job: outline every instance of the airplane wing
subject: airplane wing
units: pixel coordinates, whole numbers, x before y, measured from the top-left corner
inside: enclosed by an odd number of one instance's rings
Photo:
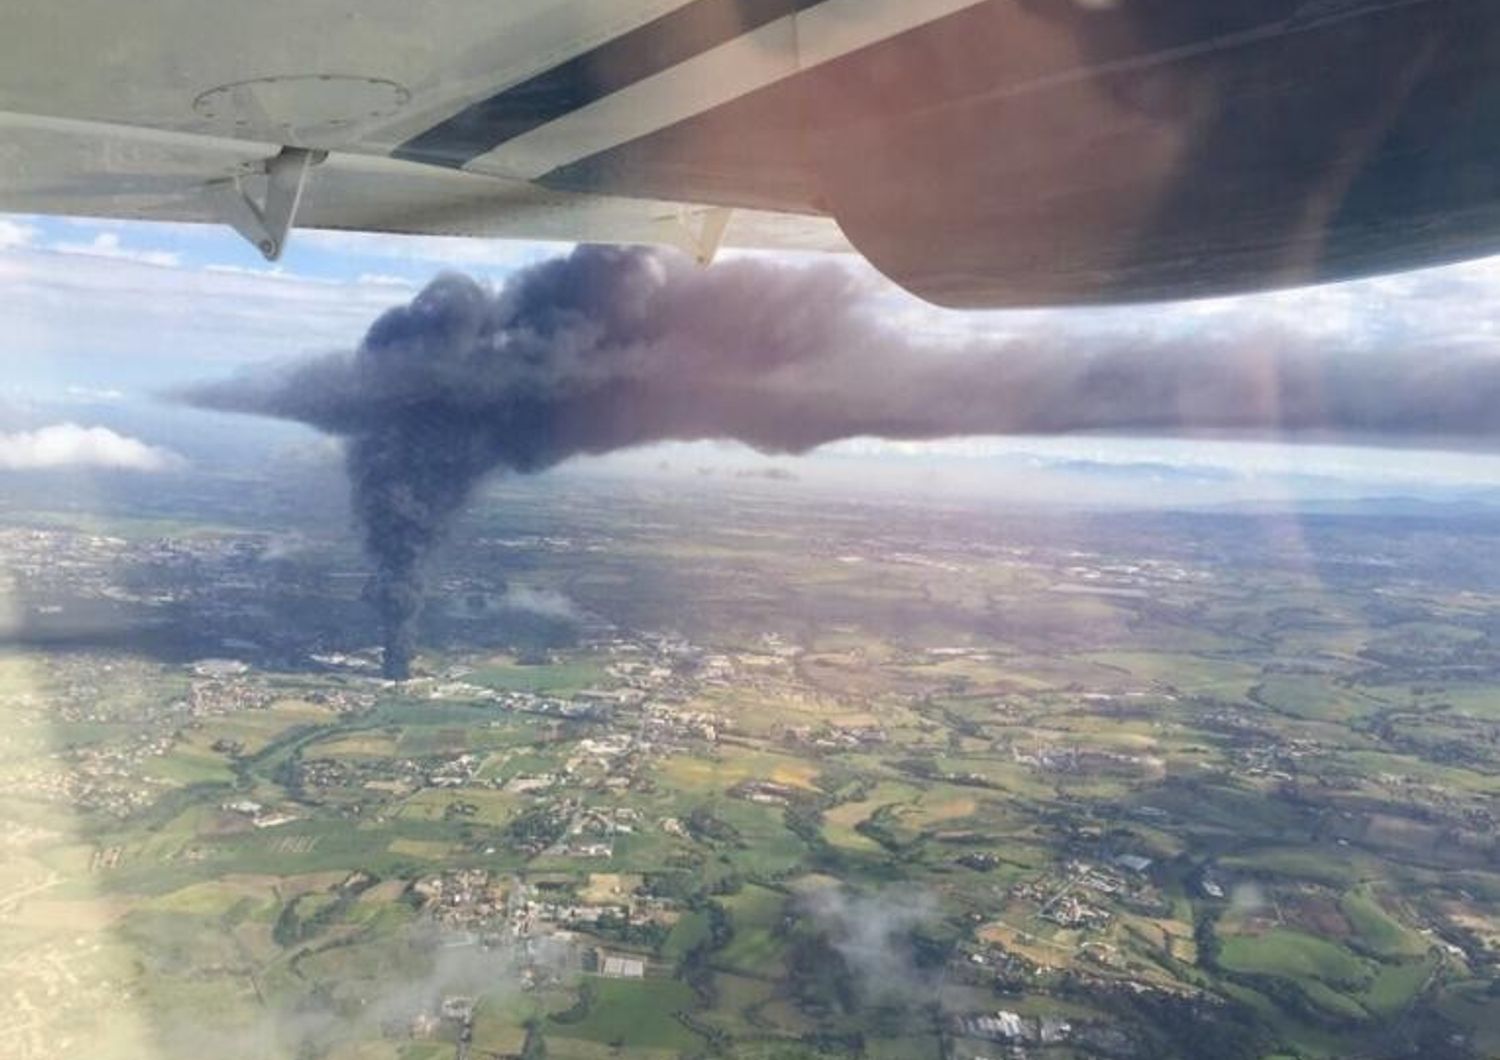
[[[975,306],[1104,302],[1204,295],[1363,275],[1500,251],[1500,124],[1500,5],[1488,0],[490,0],[260,0],[252,5],[162,0],[13,0],[0,18],[0,210],[230,223],[274,258],[292,227],[677,244],[707,260],[719,245],[861,252],[895,281],[940,305]]]

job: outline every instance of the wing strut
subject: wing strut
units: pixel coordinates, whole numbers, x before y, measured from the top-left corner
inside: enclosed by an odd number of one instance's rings
[[[220,217],[259,250],[267,261],[276,261],[284,249],[311,166],[325,159],[326,152],[285,146],[279,154],[265,162],[264,169],[267,181],[263,202],[257,203],[244,186],[244,177],[240,175],[206,185],[206,192]]]
[[[681,206],[671,220],[670,241],[694,257],[698,264],[705,266],[710,265],[716,257],[733,212],[729,207],[713,207],[698,209]]]

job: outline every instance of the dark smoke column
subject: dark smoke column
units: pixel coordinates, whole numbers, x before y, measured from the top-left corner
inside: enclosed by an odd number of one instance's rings
[[[435,427],[424,430],[421,425],[401,418],[350,439],[346,457],[356,515],[365,548],[376,564],[364,593],[380,618],[383,640],[382,674],[392,680],[408,679],[415,648],[415,625],[423,605],[425,559],[468,492],[468,479],[443,474],[445,448],[450,444]]]
[[[346,456],[355,518],[373,567],[364,595],[379,617],[383,641],[382,672],[390,680],[407,680],[416,648],[416,626],[424,603],[427,559],[478,480],[496,463],[481,441],[483,429],[444,397],[430,392],[428,373],[450,370],[478,339],[479,323],[492,305],[490,295],[471,280],[449,276],[430,286],[412,305],[389,312],[373,325],[355,357],[367,396],[381,395],[350,425]]]
[[[350,438],[346,453],[355,517],[361,530],[364,546],[375,565],[364,594],[379,616],[383,639],[383,675],[392,680],[407,680],[415,648],[416,625],[425,596],[425,562],[480,477],[494,464],[475,450],[474,428],[437,406],[418,401],[365,427]]]

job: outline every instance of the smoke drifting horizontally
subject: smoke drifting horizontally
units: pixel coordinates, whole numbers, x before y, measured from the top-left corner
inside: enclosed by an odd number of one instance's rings
[[[182,396],[197,406],[293,419],[344,437],[357,521],[376,569],[367,593],[385,629],[385,673],[398,679],[408,672],[427,556],[482,477],[497,469],[537,473],[573,456],[669,440],[734,439],[766,452],[795,453],[854,435],[913,440],[962,435],[1098,431],[1298,436],[1488,444],[1500,423],[1500,361],[1469,349],[1413,357],[1406,351],[1332,352],[1302,336],[1274,331],[1069,345],[1064,337],[938,345],[911,338],[877,317],[865,287],[837,262],[796,267],[759,260],[732,260],[702,270],[681,257],[642,249],[584,247],[524,270],[493,290],[458,274],[441,274],[411,302],[379,316],[356,351],[304,361],[286,372],[205,385]]]

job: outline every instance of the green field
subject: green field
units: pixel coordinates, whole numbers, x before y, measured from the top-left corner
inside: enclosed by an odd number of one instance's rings
[[[600,686],[608,681],[608,674],[595,661],[580,659],[537,665],[526,665],[507,660],[493,662],[477,667],[469,679],[476,683],[496,690],[562,694]]]
[[[763,973],[774,973],[785,945],[775,934],[787,902],[787,896],[763,887],[747,886],[740,892],[725,898],[720,902],[728,914],[733,933],[729,945],[714,954],[715,963],[726,968]]]
[[[1397,959],[1419,957],[1427,952],[1429,945],[1422,937],[1403,926],[1385,911],[1374,896],[1367,891],[1355,891],[1347,894],[1341,899],[1340,908],[1352,927],[1360,946],[1377,957]]]
[[[1316,937],[1286,929],[1276,929],[1259,936],[1242,936],[1225,940],[1223,960],[1226,965],[1236,970],[1302,978],[1316,978],[1332,985],[1354,986],[1367,982],[1370,977],[1369,967],[1343,948]]]
[[[701,1044],[701,1039],[685,1027],[675,1016],[693,1007],[693,993],[685,984],[669,980],[627,980],[595,979],[591,981],[593,998],[586,1015],[576,1023],[560,1023],[555,1019],[548,1024],[545,1035],[550,1043],[578,1039],[617,1048],[679,1051],[691,1049]]]

